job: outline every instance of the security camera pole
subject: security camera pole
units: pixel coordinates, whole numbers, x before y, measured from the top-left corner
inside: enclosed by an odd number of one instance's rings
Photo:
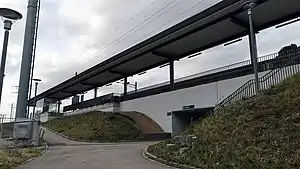
[[[1,100],[2,94],[3,84],[5,73],[5,68],[7,53],[8,44],[9,38],[9,34],[12,27],[12,24],[16,21],[22,18],[22,15],[18,12],[11,9],[5,8],[0,8],[0,16],[4,23],[4,31],[5,29],[3,45],[1,62],[0,69],[0,103],[1,105]]]

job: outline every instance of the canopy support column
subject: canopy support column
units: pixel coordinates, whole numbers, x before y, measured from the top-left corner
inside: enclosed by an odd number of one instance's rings
[[[128,85],[127,77],[125,77],[124,80],[124,96],[127,96],[127,83]]]
[[[260,89],[259,78],[258,74],[259,70],[258,63],[258,56],[257,45],[256,36],[255,34],[253,21],[252,19],[253,9],[256,5],[254,1],[247,1],[247,2],[243,4],[243,8],[244,8],[248,10],[249,28],[250,31],[249,34],[250,52],[253,69],[255,78],[255,89],[257,94]]]
[[[98,98],[97,97],[98,87],[94,88],[94,99]]]
[[[58,108],[57,113],[60,113],[61,105],[61,100],[59,100],[58,103]]]
[[[174,85],[174,60],[172,60],[170,61],[170,65],[169,69],[170,67],[170,73],[169,71],[170,75],[170,90],[173,91],[175,86]]]

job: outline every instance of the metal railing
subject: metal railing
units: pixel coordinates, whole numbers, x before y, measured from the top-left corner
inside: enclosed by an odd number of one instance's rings
[[[242,66],[246,66],[251,65],[251,60],[247,60],[243,61],[228,65],[205,71],[199,73],[184,77],[176,79],[175,80],[174,82],[176,83],[192,79],[209,75],[216,73],[217,73],[234,69],[244,67]],[[167,82],[165,82],[157,84],[142,88],[137,90],[137,92],[139,92],[152,89],[170,84],[168,80]],[[278,57],[278,53],[273,53],[268,55],[262,56],[258,58],[258,62],[262,62],[274,59],[274,58]],[[136,92],[133,91],[132,92],[128,92],[128,94],[132,94]]]
[[[270,89],[269,88],[280,83],[289,77],[290,77],[300,72],[300,50],[294,50],[296,51],[291,51],[283,56],[281,56],[277,55],[277,57],[273,59],[273,61],[267,66],[270,66],[272,70],[260,78],[259,79],[260,92],[262,90]],[[228,105],[232,103],[243,99],[244,98],[248,98],[253,96],[257,94],[255,90],[255,80],[251,79],[231,94],[221,102],[220,103],[216,105],[215,110]]]
[[[82,109],[97,106],[102,104],[113,103],[119,103],[120,101],[120,97],[115,95],[114,93],[106,95],[97,98],[95,99],[90,100],[82,102],[68,106],[66,106],[63,108],[63,112],[72,111],[78,109]]]

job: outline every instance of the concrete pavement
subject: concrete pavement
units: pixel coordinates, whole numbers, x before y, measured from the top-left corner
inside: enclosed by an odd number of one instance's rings
[[[141,155],[142,150],[147,147],[150,143],[125,143],[127,144],[104,145],[66,146],[58,146],[52,147],[42,156],[18,168],[19,169],[83,169],[165,169],[165,167],[155,164],[144,159]]]
[[[148,142],[134,143],[104,144],[87,143],[77,142],[69,140],[47,130],[44,135],[44,139],[52,145],[46,153],[40,157],[18,168],[19,169],[165,169],[165,167],[155,164],[143,158],[141,154],[144,149],[148,146],[153,143]]]
[[[80,144],[80,142],[78,142],[70,140],[67,139],[48,130],[49,129],[43,128],[45,129],[45,133],[43,137],[44,140],[50,145],[67,145],[76,144]]]

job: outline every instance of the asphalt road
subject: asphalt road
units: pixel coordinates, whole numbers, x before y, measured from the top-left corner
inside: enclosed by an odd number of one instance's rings
[[[142,150],[150,143],[126,143],[128,144],[105,145],[95,145],[61,146],[56,146],[52,147],[42,156],[18,168],[19,169],[165,169],[165,167],[155,164],[145,159],[141,156]]]
[[[165,169],[165,167],[158,165],[147,160],[142,157],[141,153],[148,145],[153,144],[148,142],[136,143],[108,144],[86,144],[78,142],[70,141],[55,134],[47,131],[45,139],[51,143],[57,146],[50,146],[48,151],[43,155],[32,161],[18,168],[19,169]]]

